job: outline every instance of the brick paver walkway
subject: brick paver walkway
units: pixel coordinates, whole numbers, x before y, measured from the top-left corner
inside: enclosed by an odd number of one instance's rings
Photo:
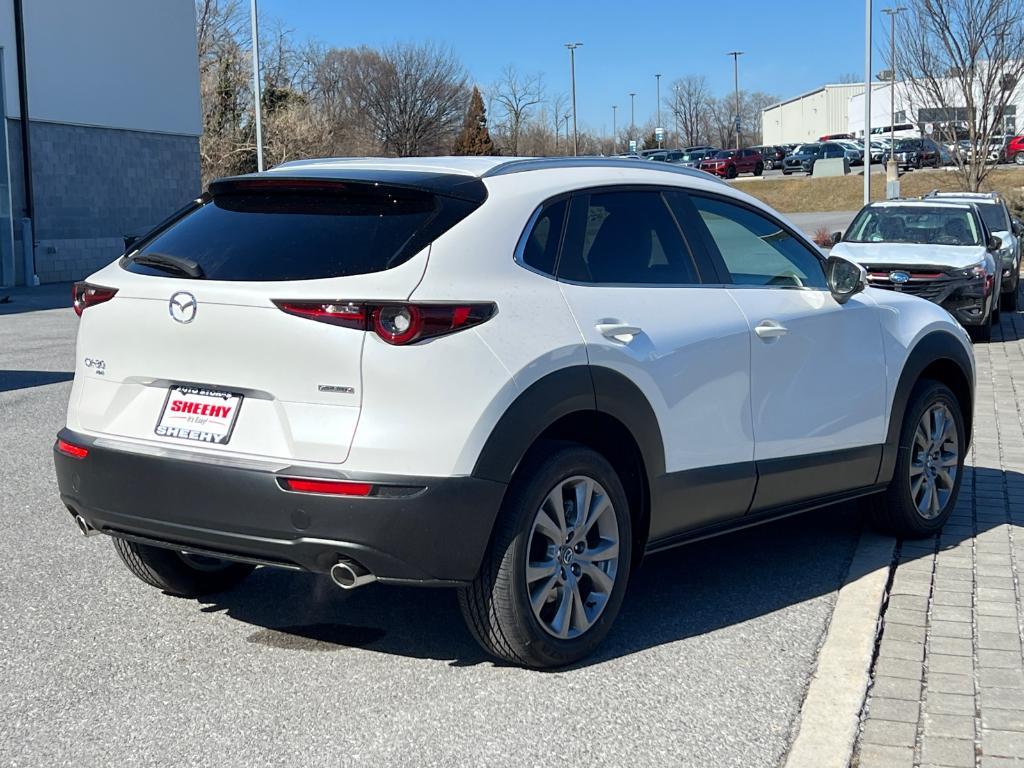
[[[957,506],[942,534],[932,540],[899,542],[872,681],[862,719],[862,730],[852,764],[861,768],[927,766],[999,768],[1024,765],[1024,609],[1020,568],[1024,561],[1024,315],[1005,316],[991,343],[975,345],[978,374],[973,442]]]

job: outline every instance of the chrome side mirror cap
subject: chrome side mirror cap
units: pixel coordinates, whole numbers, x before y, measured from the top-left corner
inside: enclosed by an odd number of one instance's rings
[[[828,286],[833,298],[840,304],[846,303],[850,298],[864,290],[868,285],[867,273],[863,266],[838,256],[830,256],[826,262],[826,274]]]

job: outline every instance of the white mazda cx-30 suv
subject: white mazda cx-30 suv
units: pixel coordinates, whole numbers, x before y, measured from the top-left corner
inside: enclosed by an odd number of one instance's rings
[[[974,363],[967,335],[943,309],[915,297],[866,288],[864,269],[840,258],[827,259],[792,226],[760,202],[700,172],[620,159],[441,158],[296,162],[259,174],[223,180],[74,290],[81,322],[68,419],[54,450],[61,497],[83,532],[109,534],[126,565],[143,581],[174,594],[194,595],[235,587],[257,565],[322,572],[347,589],[378,582],[458,587],[464,618],[486,651],[509,661],[539,668],[570,663],[589,653],[610,630],[629,578],[646,553],[853,497],[870,496],[877,523],[902,536],[932,535],[944,524],[956,499],[972,422]]]

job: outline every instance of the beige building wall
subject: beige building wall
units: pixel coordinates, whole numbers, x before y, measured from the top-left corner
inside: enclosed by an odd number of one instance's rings
[[[762,131],[764,144],[800,143],[814,141],[825,134],[845,133],[848,129],[848,110],[851,96],[864,92],[863,84],[831,84],[768,107],[762,113]]]

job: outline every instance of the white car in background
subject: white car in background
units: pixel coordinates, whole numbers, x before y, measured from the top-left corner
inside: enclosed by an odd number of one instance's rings
[[[107,533],[127,567],[142,581],[170,593],[193,596],[238,586],[257,565],[323,573],[348,590],[374,582],[456,588],[466,625],[489,654],[517,664],[545,668],[573,663],[590,653],[611,630],[631,576],[646,554],[854,497],[870,497],[876,523],[899,536],[934,536],[954,507],[971,432],[975,376],[971,344],[960,326],[941,308],[901,294],[869,290],[862,267],[838,257],[826,258],[800,232],[764,204],[699,171],[626,159],[465,157],[307,161],[213,183],[206,194],[74,289],[80,323],[74,386],[54,454],[61,498],[84,534]]]

